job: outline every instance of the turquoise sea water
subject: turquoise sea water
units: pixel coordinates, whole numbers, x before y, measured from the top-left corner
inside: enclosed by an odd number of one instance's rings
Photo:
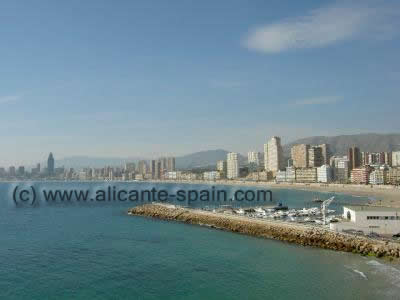
[[[50,205],[40,201],[37,207],[16,207],[12,199],[12,191],[16,185],[12,183],[0,183],[0,299],[54,299],[88,299],[94,297],[101,299],[131,298],[136,299],[363,299],[400,299],[400,267],[383,261],[356,255],[298,246],[271,240],[262,239],[190,225],[129,216],[125,212],[133,203],[110,202],[104,203],[57,203]],[[154,186],[172,191],[181,188],[209,188],[209,186],[133,183],[25,183],[26,187],[32,185],[37,189],[76,188],[105,188],[110,185],[130,189]],[[275,199],[292,207],[302,207],[317,194],[323,199],[332,194],[287,190],[273,190]],[[363,203],[366,198],[337,195],[335,210],[340,210],[340,203]]]

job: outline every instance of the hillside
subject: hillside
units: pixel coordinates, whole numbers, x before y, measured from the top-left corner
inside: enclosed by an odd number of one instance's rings
[[[299,139],[283,146],[285,156],[289,157],[291,147],[296,144],[307,144],[316,145],[326,143],[330,145],[331,151],[333,154],[346,155],[349,147],[355,146],[359,147],[361,151],[371,152],[390,151],[400,151],[400,134],[383,134],[370,133],[366,134],[345,135],[335,136],[316,136]]]
[[[203,167],[210,166],[216,166],[216,162],[219,160],[226,160],[228,151],[220,149],[212,150],[202,151],[182,156],[176,158],[176,169],[187,169]],[[239,162],[243,162],[245,159],[243,156],[239,155]]]

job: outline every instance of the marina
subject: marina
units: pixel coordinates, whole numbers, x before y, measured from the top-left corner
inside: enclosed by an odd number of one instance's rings
[[[218,208],[210,209],[206,206],[203,210],[211,211],[215,213],[219,213],[237,215],[258,219],[279,220],[288,222],[307,223],[318,225],[326,225],[332,222],[338,222],[339,215],[335,215],[336,211],[328,208],[329,204],[334,200],[334,196],[324,201],[320,200],[321,205],[320,207],[316,206],[308,208],[297,209],[291,208],[280,203],[275,206],[263,206],[242,208],[244,207],[237,208],[227,205],[223,205]]]

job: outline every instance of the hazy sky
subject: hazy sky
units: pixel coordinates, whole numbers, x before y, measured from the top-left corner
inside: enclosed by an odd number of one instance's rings
[[[400,132],[400,82],[400,5],[398,1],[295,1],[291,0],[161,1],[80,1],[34,1],[2,0],[0,4],[0,117],[1,132],[0,165],[18,164],[45,160],[51,150],[57,158],[73,155],[106,156],[151,156],[159,154],[183,154],[201,150],[221,148],[241,152],[260,149],[270,135],[280,135],[285,143],[298,137],[366,132]]]

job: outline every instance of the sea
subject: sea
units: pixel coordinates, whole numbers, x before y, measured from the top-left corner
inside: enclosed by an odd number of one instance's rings
[[[88,190],[92,192],[112,188],[116,190],[144,190],[154,188],[174,193],[180,190],[210,190],[212,185],[128,182],[0,182],[0,299],[223,299],[383,299],[400,299],[400,268],[398,264],[381,259],[302,246],[203,227],[128,215],[126,210],[145,201],[122,201],[45,201],[42,191],[59,190]],[[273,202],[261,203],[234,200],[229,203],[211,203],[204,201],[187,201],[179,204],[184,206],[205,207],[216,207],[220,205],[248,206],[275,205],[279,203],[295,208],[317,206],[311,200],[316,197],[323,200],[336,196],[329,209],[335,209],[339,215],[344,204],[366,203],[372,199],[341,194],[272,188]],[[228,186],[216,185],[215,189],[223,189],[231,194],[238,189],[255,191],[260,188],[245,186]]]

